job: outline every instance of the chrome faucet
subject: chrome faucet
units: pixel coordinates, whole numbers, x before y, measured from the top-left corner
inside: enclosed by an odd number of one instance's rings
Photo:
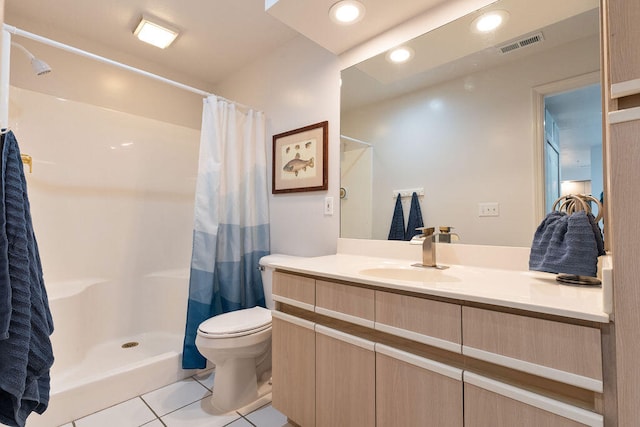
[[[435,233],[435,227],[421,227],[416,229],[422,231],[421,235],[417,236],[418,239],[422,239],[422,263],[413,264],[413,266],[441,269],[445,269],[449,267],[445,266],[441,266],[437,265],[436,248],[437,247],[436,243],[438,234]]]

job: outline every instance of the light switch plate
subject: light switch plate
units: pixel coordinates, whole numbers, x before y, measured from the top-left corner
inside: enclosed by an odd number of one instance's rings
[[[333,197],[325,197],[324,206],[324,214],[327,215],[333,215],[334,210],[333,209]]]

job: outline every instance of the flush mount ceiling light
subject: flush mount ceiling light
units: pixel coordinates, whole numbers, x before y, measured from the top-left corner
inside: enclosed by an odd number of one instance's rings
[[[509,16],[508,12],[504,10],[497,10],[485,13],[479,16],[473,20],[471,26],[474,31],[480,33],[485,33],[490,32],[495,30],[506,22]]]
[[[364,5],[358,1],[354,0],[343,0],[334,4],[329,11],[330,18],[336,23],[342,25],[347,25],[355,23],[359,21],[363,18],[365,11]]]
[[[137,38],[142,41],[163,49],[167,47],[175,40],[179,33],[177,29],[173,28],[169,25],[155,18],[151,18],[146,16],[143,16],[134,33]]]
[[[386,56],[387,60],[393,63],[400,64],[409,61],[414,55],[414,50],[407,46],[400,46],[389,51]]]

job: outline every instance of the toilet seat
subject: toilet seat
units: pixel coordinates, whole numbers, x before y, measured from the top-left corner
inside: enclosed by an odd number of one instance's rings
[[[254,307],[252,308],[239,310],[215,316],[203,322],[199,325],[197,333],[204,337],[214,339],[240,337],[253,334],[262,331],[271,327],[272,318],[271,311],[262,307]]]

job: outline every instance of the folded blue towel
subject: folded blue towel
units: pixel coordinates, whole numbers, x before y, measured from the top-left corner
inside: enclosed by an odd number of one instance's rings
[[[41,265],[31,219],[25,178],[18,145],[13,133],[9,132],[2,137],[0,204],[0,312],[0,422],[12,426],[24,427],[27,416],[32,412],[43,413],[48,406],[50,385],[49,371],[53,361],[53,354],[49,336],[53,331],[53,325],[44,284]]]
[[[403,209],[401,201],[401,196],[402,195],[398,194],[396,201],[392,220],[388,237],[388,240],[404,240],[405,236],[405,232],[404,219]]]
[[[603,238],[592,214],[580,211],[570,215],[560,212],[552,212],[547,215],[535,232],[530,255],[529,266],[530,270],[595,277],[597,273],[597,257],[605,254]]]
[[[414,236],[422,233],[415,228],[424,227],[422,215],[417,193],[413,192],[412,196],[407,228],[405,234],[405,240],[408,241]]]

